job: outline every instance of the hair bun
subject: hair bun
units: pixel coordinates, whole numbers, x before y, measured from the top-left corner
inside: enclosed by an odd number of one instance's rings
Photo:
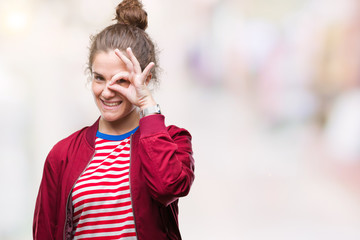
[[[116,18],[117,22],[121,24],[125,24],[135,26],[143,30],[145,30],[146,29],[148,24],[147,19],[147,13],[143,8],[143,6],[141,2],[137,0],[124,0],[117,6],[116,11]]]

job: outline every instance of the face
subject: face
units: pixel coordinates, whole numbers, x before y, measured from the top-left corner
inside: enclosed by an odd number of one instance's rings
[[[131,103],[123,96],[117,92],[109,89],[107,84],[108,84],[114,75],[120,72],[127,72],[125,64],[115,55],[114,51],[109,51],[107,52],[100,52],[96,54],[94,60],[92,64],[92,90],[95,101],[97,106],[101,112],[102,120],[108,123],[114,123],[124,121],[129,118],[129,115],[136,114],[135,106]],[[130,83],[126,80],[122,80],[117,82],[127,88]]]

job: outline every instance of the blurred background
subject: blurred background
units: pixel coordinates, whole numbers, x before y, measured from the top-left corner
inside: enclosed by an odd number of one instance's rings
[[[189,0],[180,1],[142,0],[150,18],[148,31],[160,50],[161,85],[155,92],[155,98],[161,105],[167,124],[175,124],[188,129],[193,135],[194,156],[196,161],[196,178],[190,195],[180,201],[180,227],[184,240],[212,239],[249,240],[275,239],[279,240],[360,239],[360,2],[356,0]],[[99,115],[91,94],[85,71],[90,37],[112,23],[118,1],[77,0],[0,0],[0,81],[1,131],[3,135],[0,146],[0,240],[31,240],[32,214],[46,156],[56,142],[84,126],[92,124]]]

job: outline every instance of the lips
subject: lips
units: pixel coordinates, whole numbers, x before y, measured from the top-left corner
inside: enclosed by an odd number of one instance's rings
[[[109,103],[105,102],[103,103],[107,106],[116,106],[120,104],[122,102]]]
[[[105,109],[115,109],[119,107],[121,105],[122,101],[105,101],[100,99],[100,100],[102,104]]]

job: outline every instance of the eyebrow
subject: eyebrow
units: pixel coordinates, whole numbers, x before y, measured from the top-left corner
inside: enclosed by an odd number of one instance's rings
[[[102,77],[103,77],[103,75],[94,71],[91,73]]]

